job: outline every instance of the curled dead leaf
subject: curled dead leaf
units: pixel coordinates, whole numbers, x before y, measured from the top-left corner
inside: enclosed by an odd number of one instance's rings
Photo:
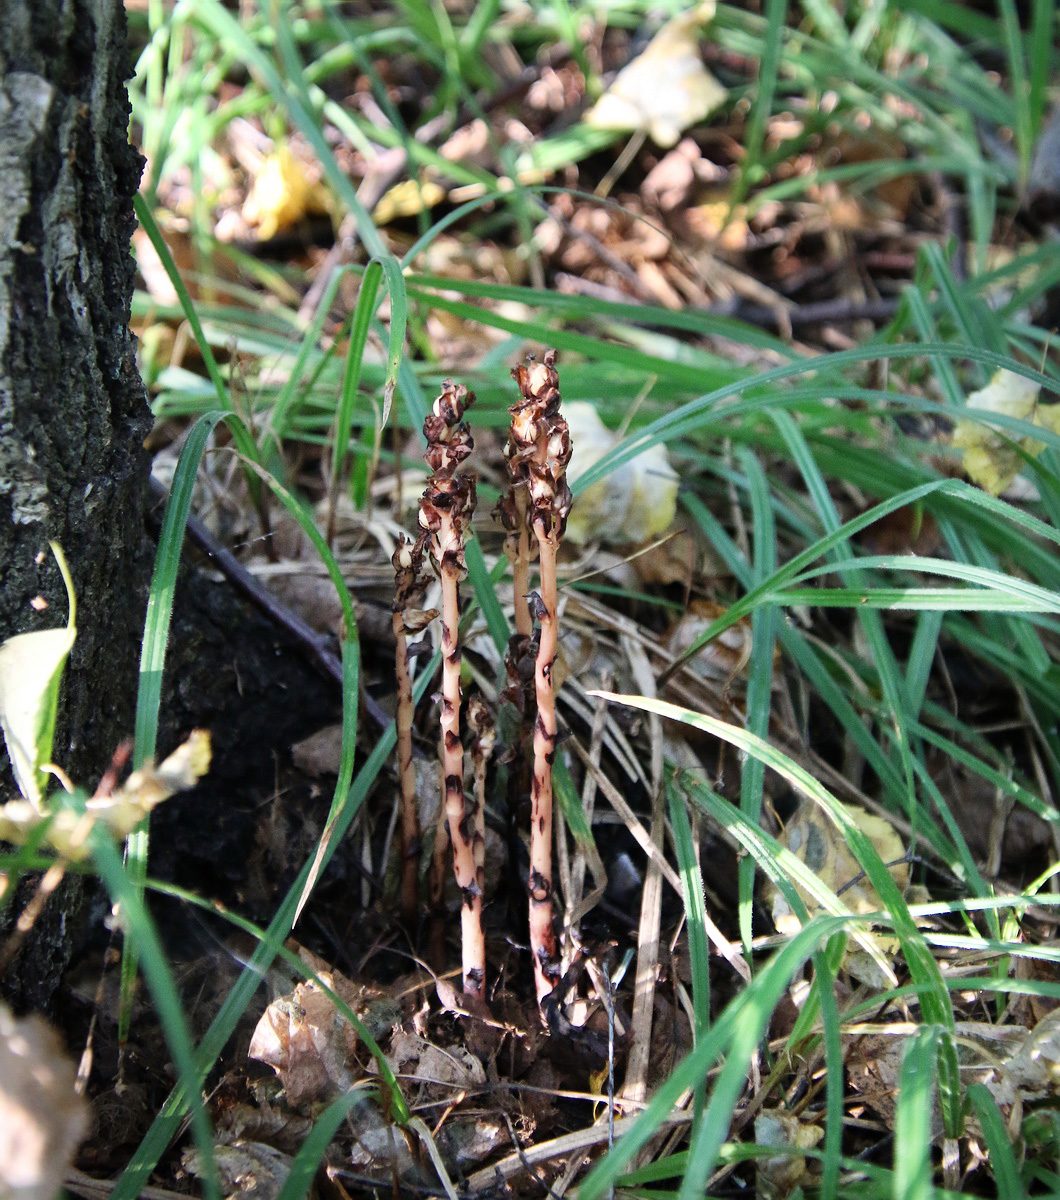
[[[1009,431],[973,420],[962,419],[958,421],[952,437],[953,445],[963,452],[962,465],[971,480],[992,495],[1001,495],[1024,466],[1023,454],[1035,458],[1045,449],[1042,443],[1031,437],[1020,438]],[[967,396],[967,410],[995,413],[1024,420],[1055,433],[1060,429],[1060,405],[1039,405],[1039,386],[1023,376],[1004,368],[994,373],[989,384]]]
[[[88,1126],[87,1104],[75,1090],[75,1071],[55,1031],[38,1015],[16,1020],[7,1008],[0,1003],[0,1194],[13,1200],[51,1200],[60,1190],[64,1175]]]
[[[324,987],[312,980],[298,984],[293,993],[274,1000],[259,1019],[247,1054],[275,1069],[290,1107],[318,1104],[350,1089],[365,1067],[359,1058],[360,1039],[354,1027],[339,1010]],[[339,996],[374,1038],[382,1036],[401,1020],[400,1004],[381,989],[357,984],[339,974],[325,971],[318,960],[311,956],[311,966],[323,984]]]

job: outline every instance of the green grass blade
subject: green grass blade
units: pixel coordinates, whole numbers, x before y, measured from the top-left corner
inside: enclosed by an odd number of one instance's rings
[[[697,1047],[678,1066],[656,1092],[634,1126],[620,1138],[611,1152],[596,1164],[579,1187],[579,1200],[598,1200],[615,1184],[634,1155],[655,1135],[681,1095],[702,1080],[714,1063],[724,1056],[726,1062],[714,1084],[711,1100],[700,1126],[702,1134],[690,1151],[681,1196],[703,1196],[704,1183],[713,1169],[730,1124],[732,1113],[745,1082],[751,1056],[758,1046],[771,1013],[796,972],[815,950],[843,927],[841,918],[817,917],[778,952],[747,987],[729,1005]]]
[[[750,756],[758,757],[803,795],[813,800],[837,827],[880,898],[902,946],[903,956],[917,986],[925,1021],[953,1029],[954,1016],[939,969],[911,915],[904,898],[873,844],[835,797],[798,764],[746,730],[666,702],[641,696],[623,696],[596,690],[589,694],[688,724],[717,736]],[[955,1049],[944,1041],[939,1054],[939,1090],[947,1132],[956,1137],[961,1125],[961,1096]]]
[[[363,1085],[359,1085],[334,1100],[314,1119],[311,1130],[291,1163],[289,1174],[278,1194],[277,1200],[301,1200],[311,1194],[315,1177],[323,1162],[325,1154],[332,1139],[350,1112],[357,1106],[370,1100],[372,1093]]]
[[[933,1196],[931,1159],[932,1141],[932,1117],[937,1062],[942,1030],[935,1026],[923,1026],[907,1042],[900,1072],[895,1120],[894,1193],[896,1200],[930,1200]]]
[[[694,1037],[698,1041],[708,1032],[710,1025],[710,973],[709,944],[706,927],[706,905],[703,881],[684,797],[676,786],[674,775],[669,773],[666,782],[666,789],[677,862],[682,882],[689,950],[689,964],[692,980],[692,999],[695,1022]]]
[[[735,185],[731,202],[733,208],[745,199],[750,188],[761,180],[765,173],[761,160],[767,122],[772,114],[773,100],[778,80],[787,4],[787,0],[766,0],[756,94],[743,136],[744,153]]]
[[[139,671],[134,731],[133,767],[138,770],[156,757],[158,724],[165,664],[178,570],[196,475],[209,435],[228,414],[216,412],[199,419],[189,430],[176,467],[162,525],[149,592]],[[138,962],[136,943],[127,938],[123,941],[119,988],[118,1039],[123,1047],[129,1034]],[[125,856],[128,881],[134,893],[142,897],[149,850],[148,822],[144,821],[126,840]]]
[[[998,1108],[997,1102],[987,1086],[981,1083],[974,1083],[968,1087],[968,1098],[980,1125],[988,1151],[988,1159],[993,1175],[997,1196],[1009,1200],[1023,1200],[1028,1194],[1019,1169],[1005,1123]]]
[[[748,671],[746,709],[748,730],[760,737],[767,737],[772,711],[773,665],[778,622],[776,611],[764,606],[757,606],[751,614],[751,649]],[[753,579],[756,583],[771,577],[776,569],[776,531],[768,482],[758,460],[746,447],[741,447],[739,456],[748,484],[752,513]],[[743,766],[740,781],[740,808],[750,822],[757,823],[760,818],[763,796],[764,766],[758,759],[750,759]],[[754,862],[744,858],[738,866],[740,933],[748,959],[752,936],[752,916],[754,884]]]
[[[823,1151],[820,1193],[822,1200],[832,1200],[837,1194],[842,1155],[844,1100],[844,1067],[841,1020],[836,999],[836,973],[829,967],[827,955],[819,952],[814,957],[814,979],[823,1035],[826,1073],[826,1089]]]
[[[165,659],[182,547],[197,471],[208,440],[218,423],[227,419],[227,413],[215,412],[198,419],[187,433],[174,474],[160,534],[150,588],[141,653],[134,733],[133,766],[138,769],[155,756]]]
[[[488,630],[496,648],[502,656],[506,651],[511,630],[497,593],[497,583],[506,571],[506,559],[499,560],[493,572],[489,570],[478,537],[471,537],[467,542],[465,554],[469,578],[475,598],[486,621]]]
[[[143,903],[142,889],[125,871],[119,854],[106,831],[97,825],[92,834],[93,862],[114,903],[119,905],[128,940],[134,942],[139,949],[144,974],[175,1065],[182,1079],[196,1082],[188,1090],[187,1102],[196,1143],[205,1167],[204,1186],[208,1200],[219,1200],[220,1194],[213,1152],[213,1137],[196,1067],[193,1046],[176,982],[167,964],[159,936]],[[117,1187],[124,1183],[125,1174]]]
[[[365,346],[377,301],[378,290],[383,273],[380,261],[373,259],[368,264],[361,279],[359,292],[350,327],[348,346],[335,422],[335,438],[332,453],[332,468],[328,499],[328,529],[331,530],[338,495],[348,469],[354,410],[357,402]]]
[[[134,197],[134,209],[138,220],[147,235],[165,270],[167,277],[177,293],[181,308],[196,341],[209,377],[214,386],[221,406],[228,412],[233,411],[227,387],[210,345],[206,338],[193,302],[152,213],[141,195],[137,193]]]

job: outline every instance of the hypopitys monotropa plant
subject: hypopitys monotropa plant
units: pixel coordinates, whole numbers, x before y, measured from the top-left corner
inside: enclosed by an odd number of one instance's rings
[[[524,510],[527,527],[537,541],[540,589],[528,597],[531,612],[538,621],[535,673],[536,714],[533,739],[534,759],[531,793],[530,864],[528,880],[530,941],[539,1004],[553,988],[560,973],[553,925],[552,880],[553,802],[552,768],[558,733],[553,672],[558,650],[558,611],[557,555],[573,499],[565,477],[572,450],[569,431],[561,412],[554,350],[547,351],[540,363],[532,357],[511,372],[520,387],[521,399],[511,409],[511,426],[508,459],[512,485],[509,510]],[[519,502],[521,492],[526,494],[526,503]]]
[[[395,573],[395,593],[392,609],[392,625],[395,638],[396,716],[396,735],[401,803],[402,841],[401,895],[402,914],[408,924],[414,920],[418,905],[418,866],[420,851],[420,830],[417,810],[412,731],[414,708],[409,662],[408,636],[420,634],[438,615],[438,610],[420,610],[425,584],[422,572],[424,534],[413,542],[401,535],[391,560]]]
[[[463,746],[460,731],[461,689],[461,652],[459,640],[459,585],[466,576],[465,539],[475,504],[475,480],[458,470],[473,449],[473,440],[463,417],[475,394],[447,379],[423,426],[428,448],[424,457],[432,472],[420,502],[419,523],[426,536],[427,547],[442,588],[442,632],[441,769],[442,808],[452,848],[454,872],[461,895],[462,971],[464,992],[482,998],[485,984],[485,945],[482,918],[482,893],[474,854],[474,833],[469,824],[464,795]],[[444,838],[444,828],[440,820],[437,838]]]

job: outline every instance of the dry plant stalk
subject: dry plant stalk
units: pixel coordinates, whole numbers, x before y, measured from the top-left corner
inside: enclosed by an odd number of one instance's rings
[[[396,733],[401,804],[402,840],[401,907],[403,918],[410,924],[415,918],[418,907],[417,873],[421,844],[413,763],[412,732],[414,709],[409,663],[408,637],[418,635],[438,614],[437,610],[422,611],[419,607],[425,586],[422,574],[423,537],[411,542],[402,535],[391,559],[395,573],[395,595],[392,607],[392,624],[395,637],[395,671],[397,686]]]
[[[531,795],[530,867],[528,880],[530,941],[539,1004],[552,990],[560,973],[553,925],[552,878],[553,808],[552,768],[557,742],[557,725],[553,671],[558,649],[558,618],[557,555],[573,499],[565,477],[572,450],[568,427],[560,412],[561,399],[555,365],[556,351],[549,349],[540,363],[531,358],[512,372],[523,398],[512,408],[509,459],[515,495],[525,486],[527,523],[536,538],[539,558],[540,592],[529,596],[530,608],[538,622],[535,686],[537,713],[534,728],[534,762]]]
[[[485,945],[482,918],[482,897],[465,806],[463,776],[463,747],[460,734],[461,684],[461,651],[459,643],[459,585],[466,576],[465,537],[475,505],[475,482],[472,476],[457,473],[474,444],[463,416],[475,397],[462,386],[445,379],[442,390],[423,426],[428,446],[425,457],[432,474],[421,499],[419,521],[427,537],[427,545],[442,588],[442,672],[441,743],[443,811],[452,847],[454,872],[461,895],[461,932],[463,983],[465,993],[483,997],[485,981]],[[443,837],[440,821],[438,837]]]

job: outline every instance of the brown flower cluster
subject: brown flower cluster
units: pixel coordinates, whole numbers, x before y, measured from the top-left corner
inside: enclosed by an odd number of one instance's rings
[[[429,535],[428,546],[435,569],[441,574],[456,571],[460,582],[466,577],[464,542],[476,501],[474,476],[458,473],[459,468],[472,452],[475,444],[463,416],[475,399],[475,395],[462,385],[445,379],[440,394],[425,421],[423,430],[428,446],[425,459],[432,472],[421,501],[419,520],[421,528]]]
[[[526,524],[537,536],[557,540],[562,537],[573,499],[565,476],[571,455],[571,444],[568,426],[560,410],[561,398],[555,366],[556,351],[549,349],[540,363],[529,357],[527,364],[513,368],[512,374],[520,389],[522,399],[511,408],[511,425],[509,449],[509,468],[513,476],[514,492],[525,487],[528,498]],[[515,524],[516,514],[501,517],[509,529],[508,518]]]

